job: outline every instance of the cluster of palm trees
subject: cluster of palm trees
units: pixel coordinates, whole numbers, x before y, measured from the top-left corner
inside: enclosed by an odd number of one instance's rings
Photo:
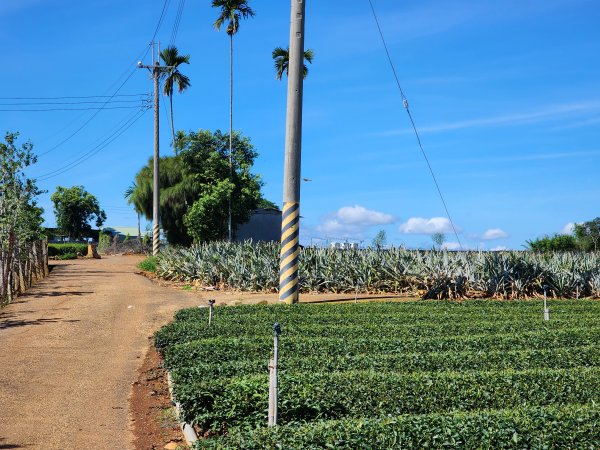
[[[226,23],[226,32],[230,39],[230,91],[229,154],[230,176],[233,169],[233,143],[232,139],[233,133],[233,36],[239,31],[240,21],[254,16],[255,12],[248,4],[248,0],[212,0],[212,7],[219,8],[219,14],[213,25],[218,31]],[[173,97],[175,86],[179,94],[185,92],[191,85],[190,78],[180,72],[180,65],[190,63],[190,55],[180,55],[176,46],[171,45],[161,51],[160,56],[163,62],[169,69],[161,74],[163,83],[163,94],[169,98],[171,130],[174,149],[175,147],[175,132],[173,112]],[[272,52],[276,73],[276,79],[281,80],[283,73],[288,74],[289,64],[289,48],[276,47]],[[314,55],[312,50],[308,49],[304,53],[305,62],[312,63]],[[137,207],[132,197],[135,185],[128,189],[124,196]],[[232,240],[231,209],[231,200],[229,206],[229,240]],[[303,71],[305,79],[309,71],[305,63]],[[140,214],[138,210],[138,223]]]

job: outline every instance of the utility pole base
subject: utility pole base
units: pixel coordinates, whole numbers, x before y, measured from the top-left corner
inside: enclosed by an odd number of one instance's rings
[[[280,272],[279,295],[279,300],[288,303],[295,303],[299,302],[298,283],[299,233],[299,221],[300,215],[299,203],[293,202],[286,202],[283,209],[282,218],[281,250],[280,257]]]

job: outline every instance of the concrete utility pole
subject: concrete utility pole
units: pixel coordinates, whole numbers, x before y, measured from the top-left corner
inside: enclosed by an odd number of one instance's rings
[[[304,52],[304,34],[305,0],[291,0],[291,12],[288,84],[286,126],[283,202],[280,267],[279,300],[290,304],[299,302],[298,279],[299,233],[300,204],[301,148],[302,126],[303,74]]]
[[[153,172],[153,242],[152,253],[155,257],[159,253],[160,243],[159,239],[160,237],[159,188],[159,96],[160,95],[159,88],[160,75],[163,71],[171,69],[171,66],[160,66],[160,46],[158,43],[158,51],[155,60],[154,49],[154,42],[153,44],[152,53],[153,63],[151,66],[145,65],[140,61],[138,63],[138,68],[146,68],[151,71],[154,85],[154,149]]]

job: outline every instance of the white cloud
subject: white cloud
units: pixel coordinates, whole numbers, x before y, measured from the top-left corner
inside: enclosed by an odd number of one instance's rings
[[[490,249],[492,251],[505,251],[509,249],[505,246],[497,246]]]
[[[489,229],[484,232],[481,237],[482,240],[494,240],[499,239],[506,238],[509,236],[506,232],[499,228],[492,228],[494,229]]]
[[[563,234],[572,234],[574,230],[575,223],[571,222],[569,222],[563,227],[560,233]]]
[[[391,215],[382,212],[371,210],[359,205],[343,207],[315,228],[319,233],[327,235],[335,235],[339,237],[356,237],[361,236],[366,229],[372,226],[389,224],[394,222],[395,218]]]
[[[442,249],[443,248],[447,250],[460,250],[465,249],[457,242],[447,242],[442,245]]]
[[[412,217],[400,225],[399,230],[401,233],[410,234],[423,234],[446,233],[454,233],[451,222],[447,218],[441,217],[434,217],[430,219],[418,217]],[[461,231],[457,226],[457,232]]]
[[[370,210],[358,205],[352,206],[354,207],[348,206],[340,208],[337,213],[337,218],[341,221],[347,224],[364,225],[368,226],[373,225],[391,224],[394,220],[394,216],[376,211]]]

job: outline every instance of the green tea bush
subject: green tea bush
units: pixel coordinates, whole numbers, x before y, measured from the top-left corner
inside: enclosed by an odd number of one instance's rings
[[[48,246],[48,256],[53,257],[60,257],[64,255],[75,255],[80,254],[83,256],[87,256],[88,244],[79,244],[65,243],[61,244],[55,243],[49,243]],[[75,259],[73,258],[62,258],[65,259]]]
[[[273,428],[243,429],[230,430],[226,436],[210,439],[200,439],[196,444],[196,449],[231,450],[245,449],[249,450],[278,449],[294,450],[317,449],[335,449],[344,450],[367,449],[520,449],[544,450],[551,449],[595,449],[599,446],[598,424],[600,420],[600,405],[570,405],[564,408],[546,407],[522,408],[496,411],[490,410],[465,413],[390,416],[386,417],[317,421],[306,424],[289,424]]]
[[[598,448],[597,424],[600,406],[600,301],[550,301],[551,321],[543,322],[540,302],[502,302],[477,300],[464,302],[419,302],[236,307],[216,308],[211,327],[207,326],[208,308],[192,308],[176,312],[176,320],[155,333],[155,342],[173,379],[175,396],[183,408],[184,419],[197,425],[209,438],[198,441],[197,448],[281,448],[298,449],[339,448]],[[267,365],[273,347],[272,324],[276,321],[283,325],[279,351],[279,406],[278,427],[267,429],[268,380]]]

